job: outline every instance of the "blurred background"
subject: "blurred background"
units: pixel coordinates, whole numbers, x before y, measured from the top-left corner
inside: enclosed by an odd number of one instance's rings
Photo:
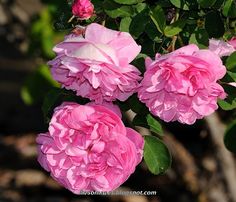
[[[227,121],[228,115],[222,112],[212,115],[205,120],[199,121],[193,126],[184,126],[176,123],[165,125],[167,135],[164,139],[173,155],[173,165],[165,175],[155,176],[149,173],[144,163],[140,164],[136,171],[119,190],[133,190],[138,191],[142,190],[157,191],[155,196],[76,196],[60,186],[40,167],[36,160],[37,156],[35,141],[37,133],[46,131],[47,126],[44,122],[41,108],[43,99],[48,90],[53,86],[57,86],[50,76],[48,68],[45,64],[50,59],[54,57],[52,46],[62,40],[65,32],[56,32],[52,26],[57,12],[62,1],[42,0],[0,0],[0,201],[5,202],[89,202],[97,201],[124,202],[196,202],[236,202],[236,180],[235,157],[225,149],[223,142],[224,124],[221,120]]]

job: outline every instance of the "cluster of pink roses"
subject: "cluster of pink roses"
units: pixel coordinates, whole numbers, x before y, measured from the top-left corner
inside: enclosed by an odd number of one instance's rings
[[[49,62],[53,78],[63,85],[62,87],[76,91],[77,95],[88,98],[92,101],[86,105],[80,105],[76,103],[64,103],[55,109],[53,116],[49,124],[49,131],[38,135],[37,141],[38,145],[38,161],[44,169],[51,173],[51,176],[61,184],[73,192],[79,194],[81,190],[86,191],[96,190],[99,191],[111,191],[122,185],[133,172],[142,159],[144,143],[142,136],[132,129],[125,127],[121,119],[121,113],[118,106],[113,105],[111,101],[118,100],[124,101],[136,91],[139,85],[140,73],[137,68],[129,63],[137,56],[141,49],[136,43],[130,34],[110,30],[98,24],[90,24],[85,30],[81,30],[81,35],[73,34],[67,36],[63,42],[55,46],[54,50],[58,56],[55,59]]]
[[[218,108],[217,99],[224,99],[227,95],[217,81],[226,74],[226,68],[219,57],[231,54],[236,49],[234,39],[228,43],[215,40],[210,40],[210,46],[208,50],[201,50],[194,44],[186,46],[164,55],[157,54],[154,61],[146,57],[146,71],[143,77],[137,68],[130,64],[141,51],[141,47],[137,44],[129,33],[115,31],[106,28],[99,24],[93,23],[82,29],[79,34],[72,34],[67,36],[64,41],[55,46],[53,50],[57,54],[56,58],[49,62],[53,78],[61,84],[63,88],[75,91],[77,95],[92,100],[86,105],[80,105],[76,103],[64,103],[55,109],[47,133],[39,134],[37,139],[39,155],[38,159],[43,168],[51,173],[52,177],[77,195],[81,190],[86,191],[96,190],[101,191],[111,191],[118,187],[134,172],[135,168],[142,158],[144,141],[140,134],[130,128],[125,127],[121,119],[121,114],[117,106],[112,105],[112,101],[118,100],[123,101],[127,100],[132,94],[137,92],[139,100],[146,104],[152,114],[167,122],[176,121],[187,124],[192,124],[197,120],[212,113]],[[93,13],[93,6],[89,0],[74,1],[73,14],[82,19],[88,19]]]
[[[146,104],[152,114],[159,117],[167,122],[178,120],[180,123],[193,124],[196,120],[208,115],[217,110],[217,98],[224,99],[226,95],[223,88],[216,82],[226,74],[226,68],[222,63],[220,56],[222,56],[218,49],[224,49],[220,47],[214,48],[212,42],[217,40],[210,40],[210,50],[201,50],[195,45],[190,45],[183,47],[168,54],[162,55],[157,54],[156,59],[152,62],[150,58],[146,58],[146,71],[143,79],[140,76],[139,70],[129,63],[139,54],[141,49],[133,39],[129,33],[113,31],[98,24],[93,23],[87,26],[83,34],[77,35],[70,35],[62,42],[54,47],[57,57],[49,63],[53,78],[63,85],[62,87],[75,91],[77,95],[87,98],[100,104],[106,101],[113,101],[117,100],[124,101],[134,93],[138,91],[138,96],[141,101]],[[235,49],[229,45],[230,49]]]

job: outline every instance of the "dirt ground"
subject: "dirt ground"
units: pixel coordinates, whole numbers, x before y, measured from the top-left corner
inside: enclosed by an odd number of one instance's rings
[[[25,105],[21,99],[20,91],[25,79],[37,66],[39,58],[29,57],[27,53],[28,39],[28,34],[30,23],[30,18],[38,13],[42,9],[42,5],[39,0],[0,0],[0,202],[92,202],[96,201],[123,202],[215,202],[236,202],[236,178],[235,159],[233,155],[224,148],[222,140],[225,127],[220,120],[228,115],[223,113],[213,115],[204,121],[200,121],[193,126],[185,126],[178,124],[169,124],[165,125],[167,135],[164,139],[172,153],[173,157],[173,164],[171,169],[163,176],[155,176],[149,173],[144,163],[140,164],[136,171],[119,190],[133,190],[138,191],[143,190],[156,191],[157,194],[153,196],[139,196],[135,195],[127,196],[76,196],[60,186],[38,165],[37,159],[35,140],[37,133],[45,131],[47,126],[44,123],[40,105],[29,106]]]

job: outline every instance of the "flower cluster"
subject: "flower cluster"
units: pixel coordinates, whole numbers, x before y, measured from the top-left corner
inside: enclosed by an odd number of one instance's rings
[[[143,152],[144,141],[140,134],[130,128],[126,128],[122,122],[121,117],[121,113],[118,107],[113,105],[111,101],[118,100],[124,101],[138,90],[139,82],[141,79],[139,70],[129,63],[139,54],[141,48],[134,40],[129,33],[114,31],[106,28],[101,25],[93,23],[65,37],[64,41],[54,47],[57,57],[48,63],[51,67],[51,72],[54,79],[60,83],[67,89],[74,90],[78,96],[89,98],[92,102],[85,105],[80,105],[76,103],[64,103],[55,109],[47,133],[39,134],[37,139],[38,147],[38,160],[42,167],[49,172],[54,179],[74,193],[78,194],[82,191],[112,191],[121,185],[134,172],[135,168],[141,161]]]
[[[143,155],[144,141],[140,134],[130,128],[125,127],[122,121],[121,113],[118,106],[113,105],[112,101],[126,101],[133,93],[138,93],[138,99],[147,106],[152,114],[167,122],[176,121],[186,124],[192,124],[197,120],[211,114],[218,108],[217,100],[226,98],[226,94],[218,81],[223,78],[226,73],[226,69],[220,57],[227,56],[236,50],[236,37],[227,42],[211,38],[208,49],[200,50],[196,45],[192,44],[183,47],[164,55],[157,54],[154,61],[147,57],[145,62],[146,68],[143,79],[139,70],[131,63],[141,51],[141,47],[135,41],[129,33],[114,31],[96,23],[93,23],[85,27],[81,27],[76,31],[65,37],[64,41],[56,45],[53,50],[56,54],[55,58],[47,63],[51,66],[51,73],[54,79],[60,83],[62,88],[75,91],[76,95],[88,98],[91,102],[84,105],[66,102],[54,109],[54,113],[50,122],[48,132],[39,134],[37,139],[38,149],[38,160],[42,167],[49,172],[54,179],[77,195],[82,191],[112,191],[121,185],[134,172],[135,168],[141,161]],[[90,0],[75,0],[72,6],[72,14],[82,20],[90,18],[94,13],[94,8]],[[235,86],[235,83],[229,84]]]

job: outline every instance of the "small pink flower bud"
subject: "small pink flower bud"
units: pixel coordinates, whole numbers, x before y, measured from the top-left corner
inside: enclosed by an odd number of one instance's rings
[[[94,7],[90,0],[75,0],[72,6],[72,11],[73,15],[83,20],[86,19],[88,19],[93,15],[94,11]]]

